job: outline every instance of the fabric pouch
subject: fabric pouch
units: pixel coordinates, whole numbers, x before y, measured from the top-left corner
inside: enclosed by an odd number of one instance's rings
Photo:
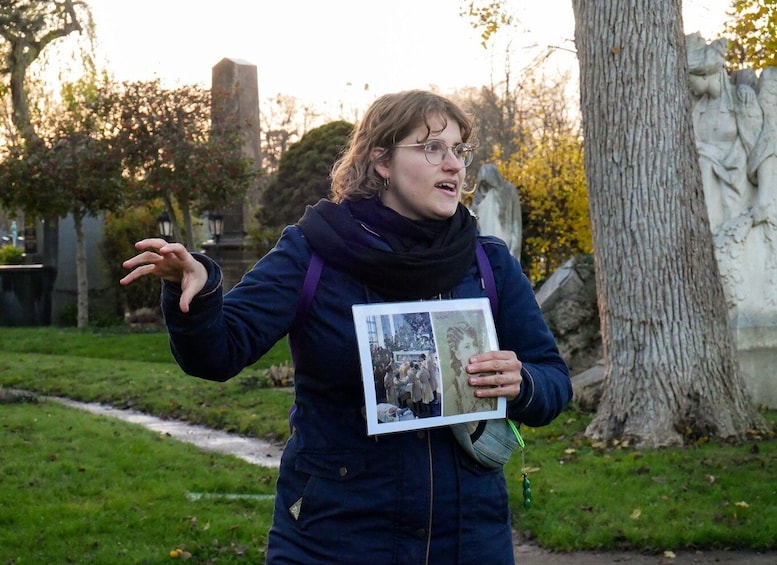
[[[488,468],[498,468],[506,464],[516,447],[524,448],[524,443],[517,428],[513,422],[507,418],[503,418],[456,424],[450,426],[452,433],[467,454],[474,458],[479,463]]]

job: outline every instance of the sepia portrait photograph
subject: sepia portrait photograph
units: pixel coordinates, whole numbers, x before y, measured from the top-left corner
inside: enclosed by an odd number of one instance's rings
[[[505,417],[506,403],[504,398],[481,399],[476,397],[465,370],[468,359],[475,354],[498,349],[495,328],[488,300],[484,298],[357,305],[353,307],[362,370],[369,435]]]

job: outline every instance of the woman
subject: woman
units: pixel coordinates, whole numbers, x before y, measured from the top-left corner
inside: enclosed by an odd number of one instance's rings
[[[479,398],[467,393],[463,390],[467,385],[467,375],[465,368],[468,360],[480,351],[480,343],[476,329],[470,324],[466,322],[461,322],[449,328],[446,333],[446,341],[449,348],[451,369],[453,377],[446,387],[444,414],[451,415],[494,410],[493,399]]]
[[[223,382],[266,353],[278,339],[290,332],[295,356],[295,409],[292,417],[293,431],[282,456],[267,563],[513,563],[513,549],[507,491],[503,471],[486,469],[465,454],[447,427],[367,437],[358,350],[351,311],[352,304],[385,301],[484,297],[475,258],[476,220],[459,201],[472,155],[470,119],[455,104],[430,92],[410,91],[382,96],[368,109],[332,174],[332,199],[308,208],[297,225],[287,227],[275,247],[222,299],[219,267],[209,259],[157,238],[136,243],[139,254],[123,264],[133,271],[122,280],[123,285],[147,274],[164,278],[162,303],[174,355],[186,373]],[[507,397],[510,418],[535,426],[549,423],[572,398],[568,372],[538,308],[531,286],[501,240],[482,238],[496,278],[501,307],[495,323],[502,350],[482,352],[468,360],[471,394],[482,398]],[[313,249],[325,260],[311,309],[301,324],[294,325],[299,295]]]

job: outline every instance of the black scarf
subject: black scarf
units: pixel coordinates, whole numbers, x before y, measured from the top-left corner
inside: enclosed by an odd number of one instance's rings
[[[373,198],[336,204],[323,199],[313,206],[308,206],[298,225],[312,247],[327,263],[351,274],[384,297],[394,300],[413,300],[430,298],[450,290],[463,279],[475,260],[475,248],[477,221],[461,203],[452,217],[445,220],[409,220]],[[375,233],[386,243],[386,249],[376,246]]]

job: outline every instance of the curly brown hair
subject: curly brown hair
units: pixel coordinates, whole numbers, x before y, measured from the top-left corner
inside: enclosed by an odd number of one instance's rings
[[[331,174],[332,181],[331,198],[335,202],[346,200],[358,200],[376,196],[383,185],[383,178],[375,171],[374,163],[390,161],[394,146],[422,123],[427,127],[427,138],[435,133],[430,126],[431,118],[440,118],[445,129],[449,118],[459,125],[463,142],[467,142],[472,134],[473,126],[471,118],[455,103],[437,94],[420,90],[409,90],[381,96],[371,105],[358,125],[352,133],[347,149],[334,165]],[[376,161],[372,155],[374,148],[385,148]]]

